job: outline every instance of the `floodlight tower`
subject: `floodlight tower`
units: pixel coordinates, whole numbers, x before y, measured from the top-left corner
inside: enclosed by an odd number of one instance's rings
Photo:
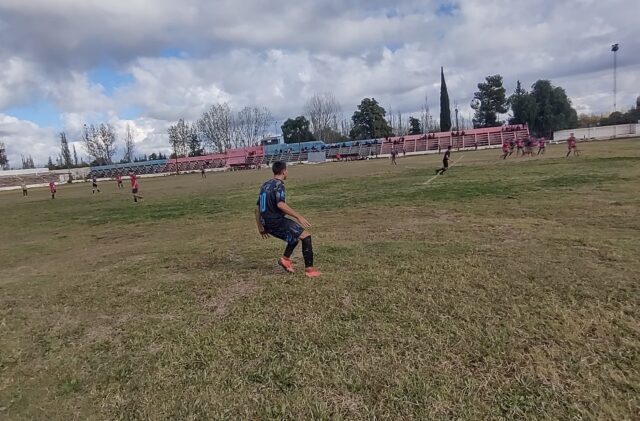
[[[454,107],[456,122],[456,131],[459,131],[459,126],[458,115],[459,111],[457,101],[454,103]]]
[[[611,50],[613,53],[613,84],[614,106],[614,113],[617,109],[617,53],[619,49],[619,45],[618,43],[611,45]]]

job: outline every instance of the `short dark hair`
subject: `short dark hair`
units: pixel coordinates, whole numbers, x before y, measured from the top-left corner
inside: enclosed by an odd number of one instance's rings
[[[281,161],[278,161],[273,164],[272,169],[274,175],[280,175],[285,171],[287,167],[286,163]]]

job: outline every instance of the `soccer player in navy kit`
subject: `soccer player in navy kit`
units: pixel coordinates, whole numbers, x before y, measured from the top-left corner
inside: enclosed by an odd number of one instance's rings
[[[447,150],[444,155],[443,160],[443,167],[440,168],[436,170],[436,175],[438,174],[443,175],[446,170],[447,172],[447,170],[449,166],[449,161],[451,153],[451,145],[447,146]]]
[[[257,227],[261,236],[266,239],[271,235],[288,243],[282,256],[277,263],[290,273],[294,273],[295,269],[291,260],[291,256],[298,243],[302,241],[302,252],[304,259],[306,277],[316,278],[322,274],[313,267],[313,251],[310,233],[304,229],[311,227],[310,223],[302,216],[287,205],[284,181],[287,179],[288,171],[285,162],[275,162],[272,167],[274,178],[264,183],[261,188],[255,213]]]

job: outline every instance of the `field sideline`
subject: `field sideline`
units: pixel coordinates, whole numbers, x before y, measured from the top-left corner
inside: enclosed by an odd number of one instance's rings
[[[101,194],[92,195],[90,183],[60,186],[56,200],[51,200],[47,189],[31,189],[26,200],[19,191],[0,192],[0,419],[562,419],[634,419],[640,409],[640,140],[578,143],[582,156],[565,160],[566,145],[551,145],[545,157],[499,160],[500,150],[453,153],[454,167],[429,183],[442,156],[432,155],[399,158],[397,167],[384,160],[292,166],[287,184],[288,202],[312,222],[317,266],[325,275],[311,282],[299,273],[288,277],[275,264],[285,245],[277,240],[260,240],[252,217],[259,187],[270,175],[269,170],[215,173],[139,179],[144,202],[133,204],[128,185],[118,191],[114,182],[100,182]],[[294,255],[300,273],[302,261],[299,247]]]

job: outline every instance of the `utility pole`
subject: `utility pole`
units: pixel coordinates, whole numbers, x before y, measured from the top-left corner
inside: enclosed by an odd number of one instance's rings
[[[459,112],[457,102],[454,105],[455,116],[456,120],[456,131],[459,131],[459,123],[458,116]]]

